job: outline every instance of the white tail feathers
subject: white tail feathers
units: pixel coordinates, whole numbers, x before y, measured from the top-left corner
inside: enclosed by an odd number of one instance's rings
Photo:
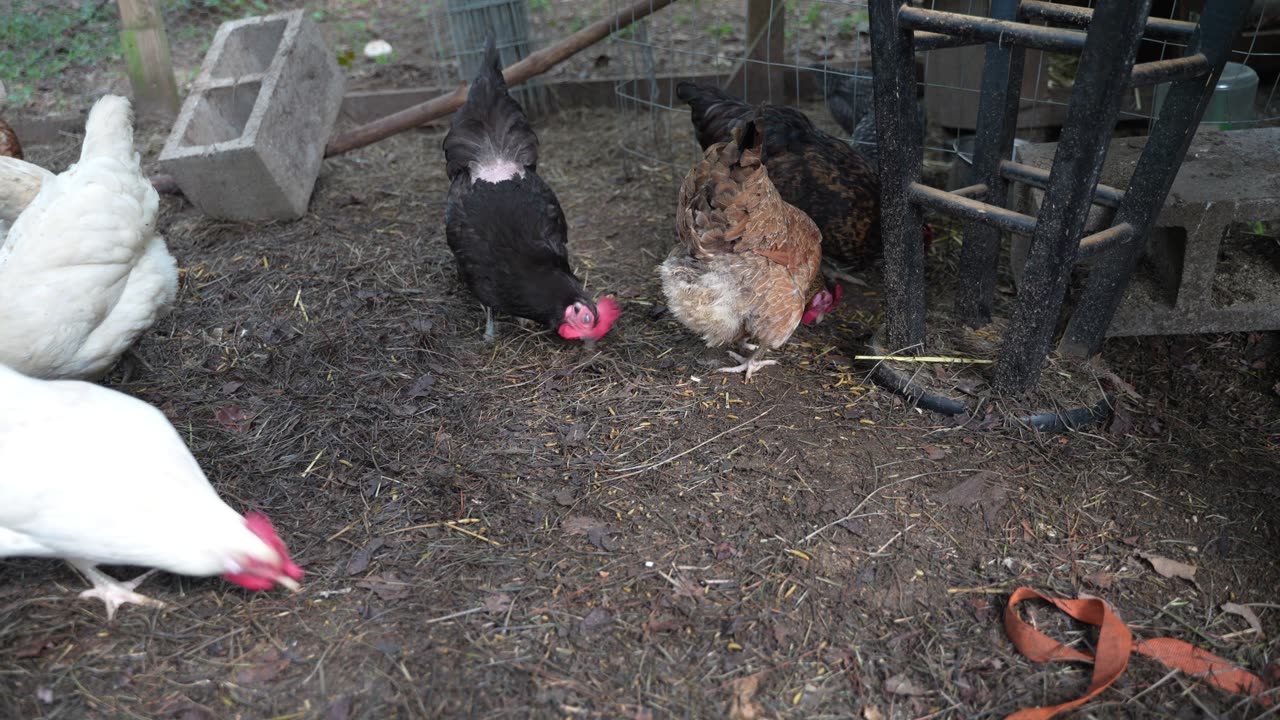
[[[86,133],[80,157],[81,162],[89,159],[103,157],[110,157],[125,163],[137,162],[137,155],[133,143],[133,118],[131,104],[127,98],[115,95],[105,95],[97,101],[89,113],[85,128]]]

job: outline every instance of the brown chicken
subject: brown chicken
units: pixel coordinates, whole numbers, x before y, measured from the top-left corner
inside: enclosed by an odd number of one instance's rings
[[[10,157],[21,160],[24,158],[21,145],[16,134],[10,125],[0,118],[0,157]]]
[[[800,111],[790,107],[762,104],[758,108],[765,135],[762,159],[782,199],[806,213],[822,232],[823,255],[855,270],[867,267],[881,253],[880,214],[880,190],[877,171],[872,163],[845,142],[820,130]],[[712,144],[729,140],[733,129],[745,123],[758,110],[715,86],[681,82],[677,87],[677,97],[690,105],[697,139],[704,150]]]
[[[731,142],[713,144],[688,174],[680,190],[676,229],[679,242],[659,269],[669,310],[687,327],[702,336],[711,348],[740,342],[751,354],[749,358],[730,352],[740,365],[719,369],[723,372],[745,372],[747,381],[758,368],[777,363],[760,357],[785,343],[797,327],[816,288],[820,290],[821,235],[811,218],[782,199],[760,158],[766,134],[758,119],[733,132]]]

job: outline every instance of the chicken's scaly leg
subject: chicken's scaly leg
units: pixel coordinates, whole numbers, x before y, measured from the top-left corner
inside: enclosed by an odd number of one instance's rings
[[[751,355],[745,358],[737,353],[729,351],[729,355],[739,362],[738,366],[721,368],[716,372],[734,373],[741,372],[745,373],[744,381],[749,382],[753,373],[759,368],[777,364],[776,360],[761,360],[760,358],[767,350],[762,346],[756,346]]]
[[[486,343],[493,343],[495,336],[495,328],[491,308],[487,306],[484,306],[486,317],[486,324],[483,338]]]
[[[80,598],[97,598],[105,602],[108,621],[112,620],[118,607],[124,604],[129,603],[162,608],[166,607],[165,603],[134,592],[139,584],[157,570],[153,569],[130,581],[124,582],[118,581],[102,573],[91,562],[69,559],[68,562],[89,581],[95,586],[91,589],[84,591],[80,594]]]

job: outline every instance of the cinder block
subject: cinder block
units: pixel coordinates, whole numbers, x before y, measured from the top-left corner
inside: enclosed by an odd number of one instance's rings
[[[1251,260],[1219,264],[1223,236],[1232,224],[1257,220],[1270,221],[1280,218],[1280,128],[1261,128],[1226,132],[1204,131],[1195,136],[1147,241],[1145,266],[1135,276],[1108,332],[1108,336],[1280,330],[1280,266]],[[1111,143],[1099,182],[1122,190],[1126,189],[1147,141],[1147,137],[1119,138]],[[1017,153],[1019,162],[1046,169],[1051,167],[1057,143],[1027,145]],[[1019,283],[1031,239],[1015,236],[1011,249],[1012,270]],[[1043,200],[1044,191],[1023,186],[1019,195],[1020,211],[1035,216]],[[1095,205],[1087,222],[1085,235],[1111,226],[1115,211]]]
[[[302,10],[228,22],[220,27],[158,161],[199,210],[213,217],[238,220],[293,219],[304,215],[322,163],[324,148],[339,113],[346,80],[317,28]]]

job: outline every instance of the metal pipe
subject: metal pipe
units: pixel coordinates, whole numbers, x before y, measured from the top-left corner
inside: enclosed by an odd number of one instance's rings
[[[965,38],[943,33],[920,31],[915,33],[915,48],[916,52],[961,47],[984,44],[983,40],[976,38]]]
[[[1002,177],[1008,180],[1019,182],[1041,189],[1047,189],[1049,182],[1050,174],[1047,170],[1024,164],[1006,160],[1001,162],[1000,170]],[[1118,208],[1124,197],[1124,192],[1111,186],[1099,183],[1096,187],[1092,203],[1111,208]]]
[[[1079,55],[1084,47],[1086,34],[1078,31],[1032,25],[962,14],[929,10],[904,5],[898,13],[899,25],[905,29],[939,32],[962,38],[1002,45],[1009,44],[1052,52]]]
[[[1000,207],[950,193],[918,183],[913,183],[908,190],[908,200],[925,208],[964,220],[986,224],[999,229],[1028,236],[1034,233],[1037,222],[1036,218]]]
[[[1196,53],[1188,56],[1136,64],[1133,69],[1131,79],[1132,86],[1137,87],[1146,86],[1169,81],[1177,81],[1201,76],[1213,70],[1213,66],[1204,53]]]
[[[960,197],[973,198],[980,198],[984,197],[988,190],[987,185],[983,183],[978,183],[951,191],[952,194]]]
[[[1083,261],[1104,253],[1122,245],[1133,238],[1134,230],[1133,226],[1128,223],[1120,223],[1109,228],[1098,232],[1081,239],[1077,252],[1076,261]]]
[[[1145,237],[1161,211],[1198,126],[1251,5],[1250,0],[1219,0],[1205,5],[1197,32],[1189,50],[1206,55],[1214,67],[1204,79],[1185,79],[1172,85],[1133,173],[1125,201],[1115,214],[1117,223],[1131,223],[1136,237]],[[1060,349],[1069,354],[1089,357],[1100,351],[1108,328],[1121,302],[1144,249],[1142,243],[1128,243],[1093,268],[1060,344]]]
[[[920,240],[922,222],[918,208],[908,200],[908,189],[920,180],[923,161],[921,142],[922,130],[916,104],[914,33],[900,24],[905,0],[870,0],[869,8],[872,39],[874,104],[879,146],[879,177],[881,189],[881,231],[886,282],[885,311],[889,342],[898,347],[922,345],[925,339],[925,314],[927,285],[925,281],[923,244]]]
[[[1041,20],[1048,23],[1054,23],[1087,29],[1092,20],[1093,10],[1089,8],[1075,7],[1037,0],[1024,0],[1020,6],[1024,17],[1029,20]],[[1143,35],[1146,39],[1185,42],[1190,40],[1198,26],[1194,23],[1160,18],[1148,18]]]
[[[1019,302],[1004,337],[992,384],[1001,393],[1023,393],[1033,388],[1038,381],[1054,335],[1083,230],[1111,140],[1115,119],[1127,89],[1143,28],[1150,13],[1151,0],[1099,3],[1080,61],[1080,69],[1070,95],[1066,117],[1046,192],[1047,201],[1040,209],[1019,292]]]
[[[999,173],[999,162],[1012,156],[1016,126],[1021,106],[1020,93],[1025,62],[1025,48],[1013,43],[987,44],[985,50],[973,161],[973,178],[990,188],[982,199],[988,206],[1007,207],[1008,183]],[[955,305],[958,318],[969,327],[979,328],[991,321],[996,291],[1002,235],[999,228],[984,222],[968,222],[964,224],[959,266],[960,274],[966,280],[956,288]],[[1013,22],[1018,20],[1019,0],[990,0],[990,17],[995,20]]]

